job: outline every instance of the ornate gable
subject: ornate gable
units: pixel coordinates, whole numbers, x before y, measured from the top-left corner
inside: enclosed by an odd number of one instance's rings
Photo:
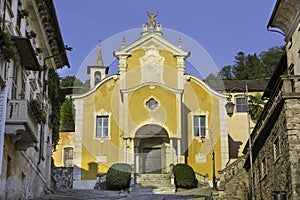
[[[145,48],[152,46],[154,46],[158,49],[164,49],[169,51],[175,55],[173,56],[178,56],[186,58],[190,55],[190,52],[182,50],[181,48],[176,46],[170,42],[168,41],[159,34],[156,33],[158,32],[149,32],[149,33],[141,37],[137,40],[118,51],[114,51],[114,56],[118,58],[118,59],[122,56],[127,56],[131,55],[132,52],[138,49]]]

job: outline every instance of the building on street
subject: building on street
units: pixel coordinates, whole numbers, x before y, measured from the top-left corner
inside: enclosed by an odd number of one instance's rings
[[[246,157],[244,168],[249,172],[252,164],[254,173],[253,181],[254,183],[254,195],[255,199],[291,199],[295,200],[300,198],[300,139],[300,89],[299,85],[300,61],[299,57],[300,41],[300,36],[299,32],[300,26],[299,22],[300,16],[300,2],[292,0],[277,0],[277,1],[268,25],[268,30],[283,34],[286,42],[286,55],[283,56],[269,82],[263,95],[268,101],[265,106],[264,110],[252,132],[251,136],[252,144],[251,148],[252,150],[253,163],[250,162],[249,142],[246,146],[244,150]],[[249,178],[251,182],[251,174]]]
[[[0,199],[21,199],[30,198],[44,194],[47,190],[51,190],[50,185],[52,141],[52,134],[55,127],[53,120],[50,116],[54,116],[53,106],[55,102],[51,101],[51,93],[47,87],[55,85],[55,80],[51,79],[51,74],[57,69],[69,65],[68,59],[66,53],[66,47],[63,41],[58,22],[54,5],[52,0],[38,0],[34,1],[24,0],[5,0],[0,2],[1,31],[0,64],[0,165]]]

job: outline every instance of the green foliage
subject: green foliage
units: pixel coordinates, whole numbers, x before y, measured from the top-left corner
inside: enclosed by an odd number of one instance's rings
[[[72,87],[78,91],[78,93],[83,93],[89,90],[90,88],[90,84],[89,86],[90,81],[88,80],[83,83],[78,79],[74,76],[66,76],[65,78],[61,79],[60,87],[63,88],[72,88]]]
[[[86,80],[82,85],[82,87],[79,92],[79,93],[83,93],[87,92],[90,88],[90,80]]]
[[[222,78],[227,79],[232,79],[233,77],[232,66],[230,65],[226,65],[228,66],[225,66],[221,69],[220,74],[222,77]]]
[[[260,78],[266,77],[270,77],[275,69],[281,57],[285,51],[283,47],[272,47],[267,50],[262,52],[259,54],[256,53],[247,55],[243,52],[238,52],[235,58],[235,62],[233,65],[229,65],[225,66],[221,69],[220,74],[224,79],[240,79],[240,80]]]
[[[117,164],[113,164],[109,169],[106,176],[107,185],[107,189],[115,190],[119,190],[129,188],[130,181],[132,168],[131,167],[129,164],[121,163],[115,163]]]
[[[52,128],[52,145],[54,150],[56,150],[56,145],[58,144],[59,138],[59,133],[60,117],[60,113],[61,101],[62,103],[64,97],[62,97],[59,85],[60,81],[60,79],[57,73],[54,69],[49,69],[48,78],[49,76],[49,83],[48,87],[49,95],[50,102],[52,107],[51,118],[50,117]]]
[[[74,123],[73,111],[73,107],[72,100],[71,98],[66,98],[61,107],[60,114],[60,125],[68,124],[70,123]]]
[[[260,116],[263,110],[265,102],[264,101],[262,98],[262,95],[258,93],[256,93],[255,96],[250,95],[249,98],[249,111],[250,117],[252,121],[256,122]]]
[[[0,29],[0,49],[1,55],[8,63],[10,60],[11,59],[17,62],[20,61],[20,57],[18,51],[11,38],[11,36],[9,32],[8,32],[4,29]],[[1,22],[2,20],[2,19],[0,20]]]
[[[196,180],[195,176],[195,172],[194,172],[193,168],[186,164],[178,164],[174,166],[175,183],[178,188],[187,188],[187,189],[195,187]]]
[[[39,100],[33,99],[35,100],[31,100],[29,104],[31,111],[32,111],[35,118],[37,122],[41,124],[45,124],[46,122],[46,114],[44,110],[43,110],[41,106],[41,102]]]
[[[271,75],[269,74],[272,74],[274,70],[277,66],[280,59],[285,52],[285,48],[284,46],[278,47],[280,46],[277,46],[270,48],[266,51],[261,52],[259,56],[262,61],[261,65],[263,70],[261,72],[263,77],[267,77]]]
[[[67,76],[63,78],[62,78],[60,83],[60,87],[69,87],[78,86],[82,86],[82,82],[74,76]]]

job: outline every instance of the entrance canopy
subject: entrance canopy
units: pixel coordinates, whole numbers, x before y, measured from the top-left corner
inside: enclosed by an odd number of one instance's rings
[[[168,134],[166,130],[162,127],[158,125],[152,124],[148,124],[150,125],[145,125],[138,129],[135,136],[137,138],[146,138],[161,137],[159,138],[164,137],[168,138]]]

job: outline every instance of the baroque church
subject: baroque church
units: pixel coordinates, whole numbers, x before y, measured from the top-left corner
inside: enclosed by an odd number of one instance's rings
[[[228,117],[225,110],[228,94],[212,89],[204,81],[193,75],[186,73],[185,61],[193,52],[183,49],[180,43],[176,45],[168,41],[163,35],[162,25],[156,21],[156,15],[148,14],[148,23],[143,23],[141,36],[129,45],[123,45],[121,49],[112,52],[118,61],[118,74],[107,76],[108,68],[103,65],[100,45],[94,66],[87,66],[87,71],[90,76],[90,90],[82,94],[77,94],[72,96],[75,112],[75,131],[71,133],[61,133],[62,145],[58,146],[58,151],[53,154],[56,166],[66,166],[65,160],[68,156],[67,150],[70,150],[74,176],[73,188],[94,188],[97,174],[105,174],[111,165],[115,163],[127,163],[132,166],[134,174],[170,174],[173,166],[179,163],[185,163],[191,166],[198,176],[212,181],[214,172],[219,179],[217,172],[225,167],[230,160],[229,145],[229,138],[232,138],[244,144],[247,139],[247,124],[245,120],[246,113],[242,109],[240,114],[233,120]],[[231,137],[229,137],[228,127],[232,127]],[[242,123],[234,123],[238,121]]]

